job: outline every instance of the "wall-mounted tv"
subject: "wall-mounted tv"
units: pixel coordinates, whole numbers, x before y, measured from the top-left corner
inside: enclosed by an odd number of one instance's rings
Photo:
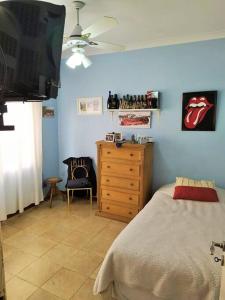
[[[58,93],[58,88],[60,84],[60,66],[64,27],[65,19],[65,7],[61,5],[55,5],[47,2],[30,0],[12,0],[0,2],[0,83],[0,93],[4,91],[4,101],[42,101],[51,98],[56,98]]]

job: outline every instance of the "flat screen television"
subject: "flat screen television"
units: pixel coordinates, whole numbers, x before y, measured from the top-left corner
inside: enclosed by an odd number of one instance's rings
[[[42,1],[26,0],[12,0],[0,2],[0,94],[4,89],[4,101],[42,101],[51,98],[56,98],[58,94],[58,88],[60,84],[60,66],[64,27],[65,19],[65,7],[61,5],[57,5]]]

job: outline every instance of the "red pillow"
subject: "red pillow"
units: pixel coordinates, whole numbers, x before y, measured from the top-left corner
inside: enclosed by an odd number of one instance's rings
[[[215,189],[211,188],[203,187],[181,186],[175,186],[175,190],[174,192],[173,199],[180,199],[197,201],[214,202],[219,202],[218,197]]]

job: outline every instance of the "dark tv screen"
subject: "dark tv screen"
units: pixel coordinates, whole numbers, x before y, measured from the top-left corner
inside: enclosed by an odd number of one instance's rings
[[[4,97],[5,101],[24,101],[35,100],[39,101],[46,100],[50,98],[56,98],[58,94],[58,88],[60,84],[60,66],[64,27],[65,19],[65,7],[61,5],[55,5],[47,2],[30,0],[13,0],[0,2],[0,44],[1,48],[0,55],[0,91],[4,91]]]

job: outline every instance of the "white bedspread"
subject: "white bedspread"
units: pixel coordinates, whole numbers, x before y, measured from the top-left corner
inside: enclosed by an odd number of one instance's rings
[[[212,203],[182,200],[178,200],[174,201],[171,196],[173,192],[173,184],[162,188],[155,193],[152,199],[136,217],[121,233],[113,243],[106,256],[97,277],[94,288],[95,294],[105,291],[111,283],[115,287],[120,285],[132,290],[142,290],[144,295],[152,295],[164,300],[216,300],[219,296],[220,274],[221,269],[220,264],[215,263],[210,255],[209,248],[212,240],[220,242],[225,240],[225,190],[217,189],[219,199],[219,203]],[[139,300],[151,300],[151,297],[142,296]],[[222,251],[217,250],[220,256]],[[122,299],[131,299],[125,297]]]

